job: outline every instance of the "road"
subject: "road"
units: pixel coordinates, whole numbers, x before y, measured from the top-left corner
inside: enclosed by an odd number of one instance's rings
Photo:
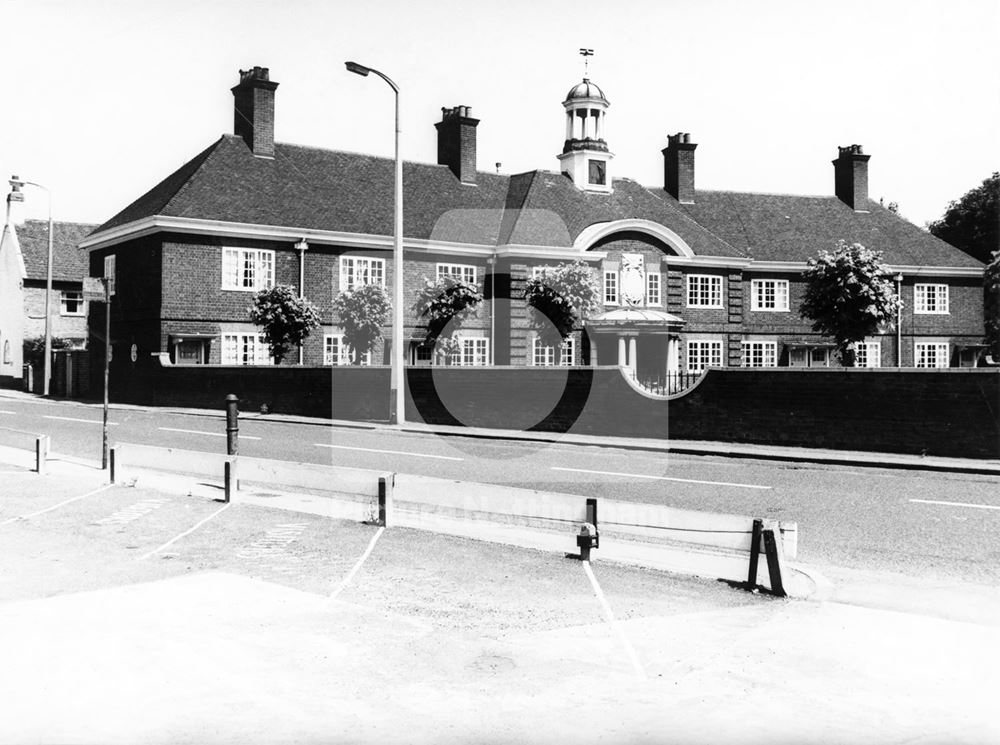
[[[996,477],[930,472],[799,464],[667,454],[621,448],[500,440],[489,440],[245,417],[240,422],[240,453],[252,456],[378,469],[584,495],[665,504],[678,507],[785,519],[799,524],[799,561],[835,572],[840,569],[889,574],[935,585],[1000,586],[1000,490]],[[0,397],[0,427],[50,434],[54,452],[94,460],[101,458],[101,408],[95,405]],[[133,442],[206,451],[223,451],[226,446],[223,415],[201,415],[117,406],[111,410],[110,442]],[[0,444],[27,446],[23,437],[0,428]]]

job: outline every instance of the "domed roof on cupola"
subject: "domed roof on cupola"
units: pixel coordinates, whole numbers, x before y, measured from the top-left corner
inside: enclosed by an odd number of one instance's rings
[[[590,81],[589,78],[584,77],[582,82],[571,88],[566,97],[565,103],[575,100],[584,99],[597,99],[608,103],[601,89],[595,84]]]

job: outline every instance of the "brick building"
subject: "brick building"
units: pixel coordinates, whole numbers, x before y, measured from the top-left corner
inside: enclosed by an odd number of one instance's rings
[[[487,299],[457,332],[462,349],[453,362],[469,365],[623,365],[650,386],[677,371],[698,371],[710,366],[825,366],[834,364],[831,341],[817,336],[797,311],[806,260],[841,239],[881,250],[896,279],[905,304],[899,328],[869,339],[860,353],[859,365],[936,367],[978,364],[982,331],[982,264],[875,203],[867,195],[868,156],[856,145],[838,149],[830,196],[797,196],[696,190],[695,145],[687,133],[672,135],[662,151],[664,183],[648,186],[614,175],[605,124],[609,103],[600,88],[586,78],[565,97],[566,136],[558,170],[502,175],[476,169],[477,121],[466,106],[444,109],[437,130],[438,164],[404,163],[405,330],[410,364],[431,364],[434,356],[420,346],[425,329],[411,308],[425,279],[450,274],[476,282]],[[393,164],[392,159],[274,142],[276,84],[264,67],[242,72],[234,93],[234,134],[223,136],[87,237],[91,276],[111,276],[117,285],[112,317],[115,358],[144,366],[156,356],[176,364],[270,364],[265,346],[246,316],[253,290],[276,283],[292,285],[320,307],[324,327],[306,340],[301,356],[306,365],[343,364],[347,356],[333,302],[335,294],[365,282],[392,284]],[[562,349],[542,347],[530,326],[523,296],[525,282],[540,268],[580,258],[591,265],[604,290],[604,309],[584,322]],[[368,361],[387,362],[388,340]],[[102,307],[94,305],[91,327],[102,328]]]
[[[22,373],[22,347],[24,340],[43,336],[45,329],[45,304],[49,237],[47,220],[18,221],[8,197],[8,208],[0,259],[3,277],[0,304],[0,378],[7,385],[21,386]],[[53,222],[52,296],[50,300],[51,332],[53,339],[64,339],[72,349],[85,349],[88,340],[87,305],[82,296],[83,279],[88,273],[88,253],[79,249],[80,242],[98,226],[83,223]]]

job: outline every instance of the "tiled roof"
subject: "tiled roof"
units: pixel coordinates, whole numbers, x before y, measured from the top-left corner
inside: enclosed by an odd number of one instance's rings
[[[88,253],[78,248],[78,244],[95,228],[93,224],[62,222],[53,222],[53,279],[57,281],[81,281],[88,273]],[[26,220],[23,225],[15,226],[24,260],[28,280],[45,280],[47,273],[48,235],[48,222],[44,220]]]
[[[583,229],[595,223],[636,218],[656,222],[679,234],[699,256],[748,257],[760,260],[803,261],[842,239],[884,250],[887,263],[905,265],[982,266],[973,259],[872,202],[869,214],[856,213],[835,198],[698,191],[695,205],[682,205],[660,188],[646,188],[629,179],[615,179],[612,194],[580,191],[564,175],[540,170],[511,176],[478,172],[476,185],[462,184],[446,166],[404,162],[404,230],[407,237],[483,245],[570,246]],[[393,222],[393,159],[361,154],[276,143],[274,158],[256,158],[239,136],[224,136],[99,228],[97,233],[154,215],[359,234],[391,235]]]
[[[856,212],[835,197],[782,195],[710,191],[697,191],[694,204],[680,205],[686,212],[727,242],[744,250],[754,259],[765,261],[800,261],[813,257],[822,249],[832,249],[840,239],[882,251],[885,262],[891,265],[967,267],[982,267],[982,263],[870,200],[866,212]],[[668,194],[662,192],[664,201],[677,202]]]

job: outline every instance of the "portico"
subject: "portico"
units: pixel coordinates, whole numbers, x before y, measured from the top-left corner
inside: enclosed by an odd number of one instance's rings
[[[638,381],[661,381],[679,372],[680,333],[685,323],[683,319],[664,311],[650,308],[622,307],[605,312],[585,321],[585,328],[591,340],[591,365],[614,364],[629,369]]]

